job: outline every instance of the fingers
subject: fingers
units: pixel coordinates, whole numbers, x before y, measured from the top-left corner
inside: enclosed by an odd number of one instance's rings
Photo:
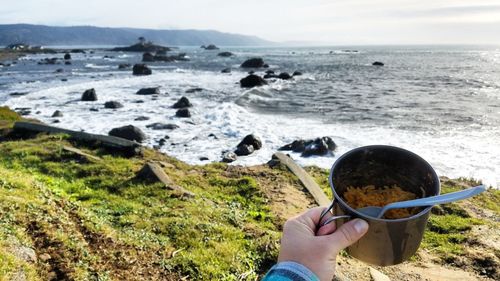
[[[327,236],[329,241],[335,247],[335,251],[338,252],[343,249],[351,245],[357,241],[367,232],[368,228],[368,223],[363,220],[359,219],[354,219],[344,224],[340,227],[333,233]]]
[[[319,236],[328,235],[336,231],[336,225],[335,221],[333,221],[329,223],[320,227],[319,228],[316,233],[316,236]],[[327,212],[324,216],[323,218],[318,225],[318,226],[325,222],[330,218],[334,216],[333,215],[331,212]]]
[[[293,220],[297,220],[306,225],[311,231],[311,232],[316,233],[320,224],[320,219],[322,212],[327,209],[324,207],[315,207],[291,219]],[[331,223],[329,227],[323,226],[325,227],[321,227],[322,231],[322,233],[329,233],[334,232],[331,229]],[[324,216],[323,221],[332,216],[330,212],[329,212]],[[325,228],[325,230],[322,229]]]

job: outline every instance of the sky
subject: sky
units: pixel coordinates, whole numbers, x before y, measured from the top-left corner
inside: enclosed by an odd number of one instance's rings
[[[131,27],[161,29],[210,29],[225,32],[253,35],[272,41],[281,42],[304,42],[322,44],[354,45],[359,44],[500,44],[500,0],[251,0],[101,0],[0,0],[0,24],[27,23],[63,26],[76,25],[89,25],[107,27]]]

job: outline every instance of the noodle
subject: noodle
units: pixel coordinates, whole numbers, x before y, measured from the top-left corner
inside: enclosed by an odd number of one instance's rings
[[[395,185],[391,187],[384,186],[381,190],[372,185],[362,187],[348,187],[343,196],[349,206],[355,209],[371,206],[375,206],[382,207],[390,203],[396,202],[416,199],[416,195],[411,192],[405,191],[400,187]],[[411,216],[419,212],[420,208],[404,208],[402,209],[391,209],[384,214],[384,218],[389,219],[397,219]]]

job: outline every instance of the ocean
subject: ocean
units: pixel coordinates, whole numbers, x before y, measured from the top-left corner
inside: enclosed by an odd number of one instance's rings
[[[434,167],[440,176],[475,178],[500,189],[500,46],[354,46],[348,47],[272,47],[225,47],[218,51],[210,51],[195,47],[180,47],[172,52],[185,52],[190,60],[185,62],[163,63],[148,63],[154,73],[149,76],[133,76],[131,69],[118,70],[118,65],[124,63],[139,63],[143,55],[138,53],[118,53],[96,48],[93,53],[72,54],[72,65],[38,65],[38,61],[47,57],[61,57],[65,54],[26,56],[10,67],[0,67],[0,104],[15,108],[29,108],[29,116],[51,124],[56,119],[61,122],[54,125],[70,129],[106,134],[115,127],[131,124],[141,128],[148,137],[146,145],[153,146],[168,135],[167,143],[159,149],[168,154],[191,164],[203,164],[220,161],[222,152],[233,149],[245,135],[253,133],[263,140],[263,148],[249,156],[241,157],[232,164],[253,165],[267,162],[279,147],[296,139],[329,136],[339,145],[333,156],[303,158],[293,152],[291,156],[302,165],[316,165],[328,169],[340,155],[353,148],[373,144],[386,144],[402,147],[420,155]],[[303,72],[292,80],[278,80],[266,86],[245,90],[239,86],[239,80],[247,75],[247,70],[238,67],[245,59],[259,56],[276,72]],[[177,118],[172,105],[182,96],[187,96],[193,105],[191,119]],[[79,102],[82,92],[90,88],[95,88],[99,100],[95,102]],[[156,97],[135,95],[140,88],[159,86],[162,94]],[[153,130],[145,126],[154,122],[178,124],[179,128],[174,130]],[[105,101],[118,101],[125,106],[119,109],[104,109]],[[217,56],[220,51],[232,51],[235,55],[227,58]],[[63,117],[51,118],[55,110],[63,111]],[[148,121],[133,121],[140,116],[150,117]],[[28,92],[22,96],[10,96],[14,92]],[[373,66],[375,60],[386,64],[381,67]],[[202,91],[186,93],[191,88],[202,88]],[[221,73],[221,69],[232,68],[232,73]],[[266,68],[255,71],[262,76]]]

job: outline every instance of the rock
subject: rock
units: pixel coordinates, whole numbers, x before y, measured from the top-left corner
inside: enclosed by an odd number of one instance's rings
[[[147,182],[160,182],[164,184],[166,188],[181,193],[182,196],[189,197],[194,197],[195,194],[179,186],[173,181],[170,178],[165,172],[161,166],[154,162],[150,162],[145,164],[145,166],[137,173],[136,178],[144,180]]]
[[[66,53],[64,56],[64,60],[71,60],[72,58],[71,59],[71,54],[70,53]]]
[[[85,51],[81,49],[73,49],[69,52],[72,53],[80,53],[85,54]]]
[[[233,56],[233,53],[229,52],[221,52],[217,55],[223,57],[228,57]]]
[[[176,116],[182,118],[187,118],[191,117],[191,114],[188,108],[183,108],[179,109],[176,113]]]
[[[133,67],[133,75],[151,75],[153,71],[144,64],[135,64]]]
[[[206,45],[205,50],[216,50],[220,49],[216,46],[217,45],[211,44],[207,46]]]
[[[105,102],[104,107],[110,109],[115,109],[124,107],[120,102],[114,101],[107,101],[109,102]]]
[[[272,70],[267,70],[266,69],[265,74],[274,74],[276,73]]]
[[[292,75],[293,76],[299,76],[303,75],[303,73],[299,71],[294,71]]]
[[[56,119],[55,121],[54,119],[52,123],[57,124],[55,123],[60,123],[60,120]]]
[[[304,140],[295,140],[295,141],[280,148],[277,150],[285,151],[290,150],[296,152],[303,152],[306,146],[306,141]],[[313,141],[309,141],[307,142],[311,142]]]
[[[267,83],[263,78],[257,75],[252,74],[240,80],[240,86],[244,88],[250,88],[258,86],[266,85]]]
[[[205,49],[207,47],[205,45],[201,45],[200,48]]]
[[[279,76],[275,74],[265,74],[263,78],[266,79],[275,78],[279,78]]]
[[[255,71],[252,70],[247,73],[249,74],[255,74]]]
[[[219,139],[218,138],[214,133],[211,133],[207,136],[210,137],[211,137],[215,139]]]
[[[237,155],[233,152],[227,152],[223,154],[222,158],[222,162],[226,163],[230,163],[233,162],[237,160]]]
[[[108,134],[112,136],[123,138],[132,141],[142,142],[146,139],[146,135],[138,128],[132,125],[129,125],[125,126],[112,129]]]
[[[237,145],[238,147],[242,145],[251,145],[256,150],[260,150],[258,149],[262,148],[262,142],[259,137],[256,136],[252,134],[245,136],[241,142]]]
[[[241,65],[242,68],[259,68],[264,66],[264,62],[262,58],[252,58],[243,62]]]
[[[244,156],[252,154],[255,150],[255,149],[252,145],[248,145],[242,144],[244,145],[239,145],[235,151],[233,152],[237,155],[240,156]]]
[[[191,93],[200,92],[204,90],[205,89],[201,88],[197,87],[198,88],[192,88],[185,91],[185,93]]]
[[[150,119],[150,118],[145,116],[141,116],[136,118],[135,117],[134,121],[146,121]]]
[[[300,155],[303,157],[308,157],[313,155],[317,155],[321,156],[329,153],[329,152],[334,150],[336,146],[332,139],[328,137],[322,137],[324,138],[319,138],[315,139],[312,143],[307,144],[305,148],[303,153]]]
[[[123,64],[120,64],[118,65],[118,69],[127,69],[131,67],[131,65],[127,63]]]
[[[384,63],[377,61],[376,61],[371,64],[374,66],[384,66]]]
[[[269,68],[269,65],[267,64],[265,64],[261,67],[265,68]]]
[[[28,92],[15,92],[8,94],[13,97],[24,96],[30,93]]]
[[[221,69],[221,73],[231,73],[231,68],[226,68],[222,70]]]
[[[173,130],[179,128],[179,126],[174,124],[155,123],[154,123],[147,125],[146,128],[149,128],[153,130]]]
[[[173,105],[173,108],[180,109],[178,108],[183,108],[192,107],[192,105],[189,100],[189,99],[183,96]]]
[[[142,61],[145,62],[154,62],[155,60],[154,55],[148,52],[147,52],[143,54]]]
[[[207,157],[201,156],[203,157],[199,157],[199,160],[202,161],[207,161],[210,159]]]
[[[164,50],[164,51],[168,51],[172,50],[168,47],[166,47],[158,45],[148,42],[142,42],[130,46],[128,47],[119,47],[111,49],[111,51],[135,52],[158,52]]]
[[[54,58],[56,57],[52,58],[45,58],[37,63],[40,65],[56,65],[54,64],[58,63],[58,58]]]
[[[90,108],[90,111],[94,112],[98,112],[100,110],[97,108]]]
[[[65,78],[64,78],[60,80],[63,82],[67,82],[69,80]]]
[[[71,65],[72,64],[71,61],[65,61],[65,65]]]
[[[288,80],[292,78],[292,76],[290,76],[290,74],[286,72],[283,72],[279,74],[278,78],[285,80]]]
[[[60,68],[59,68],[55,70],[55,73],[60,73],[64,72],[64,69]]]
[[[163,138],[158,141],[159,146],[164,146],[166,144],[167,140]]]
[[[97,101],[97,97],[96,92],[94,88],[93,88],[85,91],[82,95],[81,101]]]
[[[159,95],[160,93],[159,87],[152,87],[150,88],[143,88],[136,92],[136,95]]]
[[[52,117],[63,117],[63,113],[61,111],[57,110],[52,114]]]
[[[11,250],[12,254],[18,258],[19,259],[29,263],[36,263],[37,261],[37,256],[35,250],[29,247],[24,246],[15,244],[17,245],[12,246]]]

